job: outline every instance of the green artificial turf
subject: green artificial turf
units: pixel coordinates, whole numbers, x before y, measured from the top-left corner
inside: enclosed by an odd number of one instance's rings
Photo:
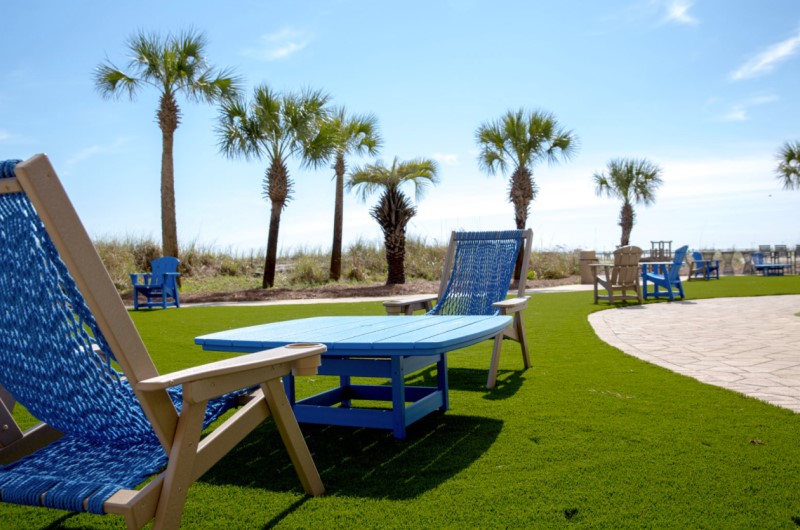
[[[303,493],[271,422],[262,426],[190,489],[183,520],[185,528],[548,528],[573,526],[599,528],[791,528],[800,526],[800,416],[745,396],[701,383],[623,354],[596,338],[586,317],[609,306],[592,304],[592,292],[534,295],[525,316],[534,367],[524,372],[517,343],[505,343],[498,387],[490,391],[484,388],[491,346],[490,342],[448,354],[451,410],[434,414],[411,426],[406,441],[395,440],[388,431],[305,425],[301,426],[327,489],[325,497],[308,498]],[[193,346],[194,336],[234,327],[318,315],[383,314],[379,302],[280,306],[187,308],[131,313],[160,371],[166,372],[222,357]],[[688,299],[800,293],[800,276],[770,277],[741,277],[685,283]],[[123,528],[122,518],[84,515],[0,504],[0,525],[4,528]],[[309,394],[332,384],[326,377],[299,378],[299,393]],[[410,381],[432,380],[432,370],[410,376]]]

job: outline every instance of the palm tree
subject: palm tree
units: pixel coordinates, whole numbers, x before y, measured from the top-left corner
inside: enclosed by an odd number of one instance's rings
[[[661,168],[645,159],[615,159],[608,162],[607,169],[609,174],[595,173],[593,177],[596,187],[595,191],[598,196],[605,194],[609,197],[621,199],[623,203],[620,214],[619,224],[622,230],[620,246],[627,246],[635,220],[634,203],[648,205],[655,203],[655,190],[663,184],[660,176]]]
[[[345,157],[351,154],[362,156],[366,154],[373,156],[377,154],[382,141],[378,132],[377,118],[371,114],[365,115],[347,116],[344,107],[337,107],[331,114],[326,124],[329,129],[329,133],[334,142],[334,151],[335,159],[333,164],[335,184],[335,204],[332,247],[329,278],[333,281],[338,281],[341,276],[341,267],[343,220],[343,198],[344,180],[346,169]]]
[[[417,202],[422,198],[428,185],[438,183],[438,167],[434,161],[426,159],[418,159],[399,163],[396,156],[391,166],[386,168],[380,160],[376,164],[355,168],[348,178],[347,186],[348,190],[357,188],[361,199],[365,201],[367,197],[380,190],[382,193],[378,202],[370,211],[370,215],[379,223],[384,235],[385,251],[388,269],[387,285],[405,283],[404,263],[405,251],[405,233],[407,224],[416,213],[416,209],[410,200],[400,188],[405,182],[413,182],[415,189],[415,198]]]
[[[543,159],[553,164],[560,159],[567,160],[572,157],[577,147],[577,137],[571,132],[563,129],[552,114],[541,111],[528,112],[521,108],[517,111],[509,111],[499,119],[480,125],[476,132],[476,139],[480,149],[478,161],[482,169],[493,176],[499,171],[504,174],[511,169],[509,188],[509,201],[514,205],[516,228],[525,229],[531,201],[535,199],[538,190],[533,177],[534,166]]]
[[[778,178],[782,181],[785,189],[800,189],[800,142],[797,141],[793,142],[786,142],[778,154],[779,163],[776,169]]]
[[[146,84],[160,90],[160,100],[156,116],[162,135],[161,193],[162,237],[162,251],[165,256],[178,256],[178,246],[175,201],[173,150],[174,134],[181,120],[181,112],[176,99],[176,94],[181,93],[190,101],[202,101],[210,103],[235,95],[239,89],[239,79],[228,70],[217,71],[209,65],[205,54],[206,38],[202,33],[189,31],[176,35],[169,34],[165,39],[156,34],[137,33],[128,41],[128,48],[132,55],[128,74],[109,62],[99,65],[95,74],[95,87],[104,98],[111,98],[126,95],[133,101],[139,89]]]
[[[247,102],[241,97],[232,98],[222,102],[217,130],[221,152],[230,158],[242,156],[247,160],[266,158],[269,164],[263,182],[263,196],[271,205],[267,250],[262,284],[263,288],[273,287],[274,283],[281,212],[291,198],[293,185],[286,163],[292,156],[299,157],[304,166],[317,167],[330,157],[332,140],[325,137],[324,121],[327,117],[326,105],[330,97],[322,92],[307,89],[300,93],[277,94],[264,84],[255,88],[252,102]]]

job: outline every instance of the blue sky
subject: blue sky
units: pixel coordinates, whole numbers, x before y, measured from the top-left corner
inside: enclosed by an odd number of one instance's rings
[[[421,200],[407,233],[433,241],[446,241],[452,229],[497,229],[513,227],[513,208],[507,201],[507,177],[482,174],[476,161],[475,128],[518,107],[548,111],[578,136],[580,147],[572,161],[533,170],[539,193],[528,216],[537,248],[612,249],[619,242],[618,201],[595,195],[591,176],[615,157],[645,157],[661,167],[664,182],[652,207],[639,206],[631,242],[648,249],[652,240],[669,240],[695,248],[743,248],[763,244],[800,244],[800,191],[784,191],[774,173],[777,152],[784,141],[800,140],[800,3],[795,0],[743,1],[640,0],[565,2],[477,0],[378,2],[373,1],[65,2],[31,0],[4,5],[0,50],[0,159],[24,158],[41,151],[50,155],[87,228],[93,237],[160,237],[159,185],[161,141],[155,118],[158,94],[153,88],[140,92],[136,101],[102,99],[93,87],[93,71],[105,58],[122,67],[127,64],[126,40],[138,30],[165,34],[191,28],[206,33],[210,63],[234,69],[243,79],[246,92],[262,82],[279,91],[321,88],[351,112],[376,114],[384,141],[380,160],[426,157],[439,160],[441,183]],[[180,100],[183,119],[174,139],[179,241],[242,251],[266,247],[269,206],[260,196],[266,162],[227,159],[219,152],[215,131],[217,108]],[[280,251],[330,248],[333,212],[332,169],[304,170],[290,164],[296,196],[282,213]],[[370,205],[346,196],[344,239],[380,241],[380,230],[368,213]]]

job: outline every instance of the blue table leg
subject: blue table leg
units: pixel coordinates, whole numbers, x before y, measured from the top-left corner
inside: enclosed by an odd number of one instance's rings
[[[349,375],[340,375],[340,387],[343,392],[348,392],[348,387],[349,389],[351,383],[351,379]],[[349,399],[346,399],[341,401],[341,406],[346,408],[350,408],[353,402]]]
[[[440,409],[444,411],[449,409],[448,375],[446,354],[441,354],[441,358],[437,363],[437,375],[438,389],[442,394],[443,403]]]
[[[284,389],[290,404],[294,405],[296,401],[295,388],[295,383],[294,376],[290,373],[282,378],[284,386]]]
[[[404,376],[405,376],[402,356],[393,356],[391,360],[392,380],[392,400],[393,432],[395,437],[402,440],[406,437],[405,397],[405,385]]]

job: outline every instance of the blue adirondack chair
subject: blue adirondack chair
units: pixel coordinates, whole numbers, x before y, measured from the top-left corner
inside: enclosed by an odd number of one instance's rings
[[[154,518],[153,528],[178,528],[189,487],[266,418],[272,415],[306,491],[314,495],[323,493],[322,484],[279,379],[307,361],[318,364],[324,345],[280,348],[166,374],[159,375],[90,239],[46,156],[38,155],[27,161],[0,161],[0,298],[3,302],[0,325],[0,502],[95,513],[124,515],[129,528],[140,528]],[[41,423],[23,432],[16,422],[13,413],[17,401]],[[240,403],[246,403],[205,438],[201,431],[228,409]],[[150,477],[154,478],[141,489],[134,489]]]
[[[176,271],[180,262],[176,257],[167,256],[153,260],[151,264],[152,273],[134,273],[130,274],[133,290],[134,309],[138,310],[140,305],[150,308],[155,307],[161,307],[165,309],[169,306],[180,307],[177,279],[180,274]],[[140,293],[147,301],[140,303],[139,298]]]
[[[705,260],[700,252],[694,251],[692,255],[693,260],[690,264],[689,274],[687,279],[690,280],[698,278],[702,278],[709,281],[712,277],[719,280],[719,260]]]
[[[521,313],[527,306],[528,298],[525,294],[525,284],[532,241],[532,230],[523,230],[472,232],[453,232],[451,238],[443,269],[438,296],[426,296],[383,302],[388,314],[411,314],[417,310],[426,310],[428,315],[513,315],[512,324],[495,338],[486,388],[495,388],[502,341],[509,338],[520,343],[525,369],[530,367],[529,352]],[[521,258],[521,271],[516,298],[505,300],[519,255]],[[438,299],[438,303],[434,307],[432,302]]]
[[[675,298],[676,289],[681,299],[684,299],[684,291],[680,276],[680,270],[689,247],[683,246],[676,250],[674,254],[672,263],[658,266],[658,271],[647,271],[642,273],[644,299],[646,300],[650,297],[659,298],[666,297],[672,302]],[[648,282],[653,283],[653,290],[648,293]],[[644,262],[642,266],[648,266]],[[664,289],[660,292],[659,288]]]

